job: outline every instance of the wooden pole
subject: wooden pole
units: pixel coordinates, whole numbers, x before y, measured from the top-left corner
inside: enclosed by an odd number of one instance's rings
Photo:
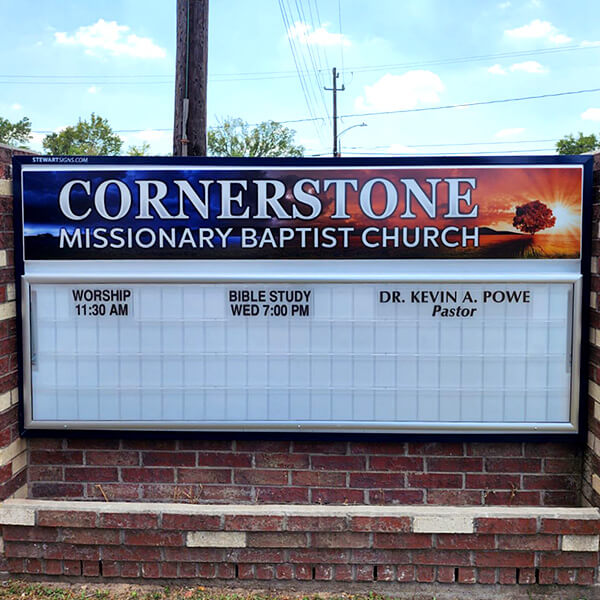
[[[206,156],[207,92],[208,23],[208,8],[209,0],[177,0],[177,43],[173,151],[173,156]]]

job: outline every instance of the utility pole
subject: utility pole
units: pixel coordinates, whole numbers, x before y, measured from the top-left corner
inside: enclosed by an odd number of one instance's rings
[[[209,0],[177,0],[177,38],[173,152],[173,156],[206,156],[207,96],[208,18],[208,8]]]
[[[337,87],[337,80],[339,76],[335,67],[332,70],[333,79],[332,88],[323,88],[327,91],[333,91],[333,157],[339,157],[338,145],[337,122],[337,92],[346,90],[344,85],[340,88]]]

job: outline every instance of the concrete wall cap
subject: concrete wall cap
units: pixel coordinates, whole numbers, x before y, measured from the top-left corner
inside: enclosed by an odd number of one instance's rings
[[[596,535],[567,535],[562,535],[561,550],[565,552],[598,552],[600,548],[600,536]]]
[[[187,532],[186,543],[186,547],[225,548],[233,548],[237,547],[242,548],[247,546],[247,536],[245,532],[226,532],[204,531]]]
[[[0,505],[0,521],[3,510],[10,508],[21,508],[29,510],[92,511],[100,513],[131,513],[208,515],[287,516],[309,516],[350,517],[354,516],[373,517],[389,516],[394,517],[417,517],[470,518],[544,518],[567,519],[600,520],[600,512],[599,508],[519,506],[511,507],[497,507],[416,506],[412,505],[382,506],[358,505],[350,506],[322,505],[283,505],[279,504],[257,505],[215,504],[195,505],[179,503],[71,501],[24,499],[9,499]]]

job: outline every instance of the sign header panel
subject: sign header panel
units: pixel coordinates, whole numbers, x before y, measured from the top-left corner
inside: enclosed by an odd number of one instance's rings
[[[311,259],[396,259],[411,258],[578,259],[581,253],[583,167],[579,164],[541,165],[520,164],[510,165],[327,167],[281,167],[152,166],[118,165],[60,166],[49,172],[48,166],[29,166],[22,176],[25,260],[132,259]]]

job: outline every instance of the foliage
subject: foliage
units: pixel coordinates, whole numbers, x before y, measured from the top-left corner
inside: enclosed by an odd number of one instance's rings
[[[556,218],[550,208],[542,202],[536,200],[516,207],[516,215],[513,220],[513,226],[521,231],[532,234],[544,229],[553,227],[556,222]]]
[[[303,155],[304,147],[294,144],[295,131],[284,126],[274,121],[265,121],[253,127],[240,118],[227,118],[220,125],[209,129],[207,136],[208,154],[214,156],[241,157],[298,157]]]
[[[570,134],[561,139],[556,144],[557,153],[561,155],[574,154],[580,154],[600,148],[600,140],[595,134],[585,135],[580,131],[577,138]]]
[[[20,120],[14,123],[11,122],[7,119],[0,117],[0,143],[12,145],[17,144],[25,144],[30,140],[31,126],[31,121],[26,117],[24,117]]]
[[[77,125],[67,127],[60,132],[47,135],[43,141],[43,147],[49,154],[62,155],[118,155],[123,144],[123,140],[118,135],[114,133],[107,120],[92,112],[89,121],[79,119]]]
[[[150,144],[147,142],[143,142],[138,146],[132,145],[128,147],[127,154],[129,156],[148,156],[150,153]]]

